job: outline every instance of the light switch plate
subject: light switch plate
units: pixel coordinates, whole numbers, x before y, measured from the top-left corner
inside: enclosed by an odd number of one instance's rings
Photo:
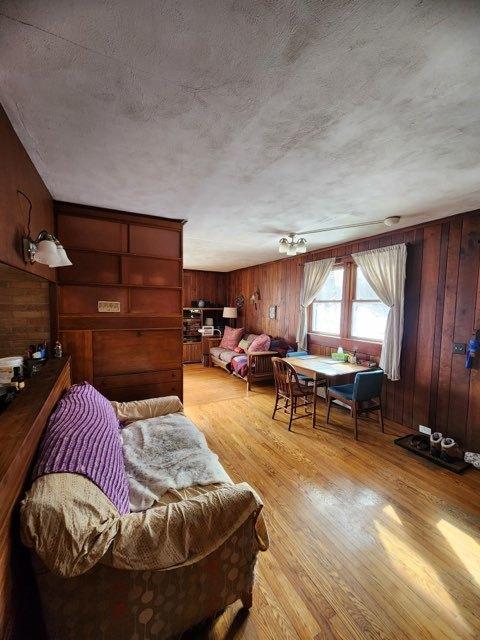
[[[419,431],[424,434],[429,435],[431,435],[432,432],[430,427],[422,425],[419,425]]]
[[[466,354],[466,344],[464,343],[454,343],[453,346],[453,353],[455,354],[459,354],[463,355]]]

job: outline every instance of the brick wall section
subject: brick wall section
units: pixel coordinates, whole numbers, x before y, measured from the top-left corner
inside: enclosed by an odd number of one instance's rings
[[[4,265],[0,265],[0,357],[16,355],[22,355],[29,344],[39,342],[45,339],[50,341],[49,283],[40,278]]]

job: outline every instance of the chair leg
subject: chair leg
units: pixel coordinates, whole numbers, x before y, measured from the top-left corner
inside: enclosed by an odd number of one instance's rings
[[[358,441],[358,424],[357,407],[357,403],[355,402],[352,407],[352,411],[354,420],[354,439]]]
[[[327,408],[326,419],[326,423],[329,424],[330,412],[332,401],[333,400],[327,389],[327,399],[326,397],[327,403]]]
[[[242,605],[244,609],[250,609],[252,606],[252,600],[253,600],[251,591],[249,591],[241,594],[241,599]]]
[[[295,407],[293,399],[291,397],[290,402],[290,416],[288,430],[291,431],[291,427],[293,418],[294,410]]]
[[[384,423],[383,419],[382,402],[380,397],[379,400],[379,420],[382,434],[383,432],[384,434]]]
[[[275,404],[272,416],[272,419],[275,419],[275,415],[278,407],[279,397],[278,393],[276,393]]]

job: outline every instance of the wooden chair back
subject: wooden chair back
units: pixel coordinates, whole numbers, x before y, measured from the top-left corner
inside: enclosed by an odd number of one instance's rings
[[[277,393],[285,397],[291,397],[294,388],[299,388],[299,381],[297,373],[293,366],[288,363],[285,359],[274,357],[272,360],[274,377]]]

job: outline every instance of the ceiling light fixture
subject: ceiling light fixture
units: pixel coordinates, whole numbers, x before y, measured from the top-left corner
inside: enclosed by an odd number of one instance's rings
[[[389,227],[398,225],[401,219],[401,216],[393,216],[380,220],[361,222],[314,230],[301,232],[301,236],[346,229],[355,228],[366,226],[383,224]],[[302,237],[295,241],[295,236],[299,234],[290,233],[287,237],[282,237],[279,242],[279,252],[288,256],[294,256],[301,253],[305,253],[307,249],[307,240],[303,237]]]
[[[31,239],[31,229],[30,231],[32,203],[28,196],[18,189],[17,193],[23,196],[29,202],[28,220],[27,235],[22,238],[23,257],[26,264],[34,264],[35,262],[47,265],[52,268],[67,266],[71,266],[72,262],[69,259],[65,250],[56,237],[45,230],[42,230],[35,239]]]
[[[400,221],[401,217],[399,216],[392,216],[384,219],[384,224],[387,226],[393,226],[397,225]]]
[[[295,237],[296,234],[292,233],[286,237],[282,237],[279,242],[279,252],[288,256],[294,256],[298,254],[305,253],[307,249],[307,240],[303,237],[296,240]]]

